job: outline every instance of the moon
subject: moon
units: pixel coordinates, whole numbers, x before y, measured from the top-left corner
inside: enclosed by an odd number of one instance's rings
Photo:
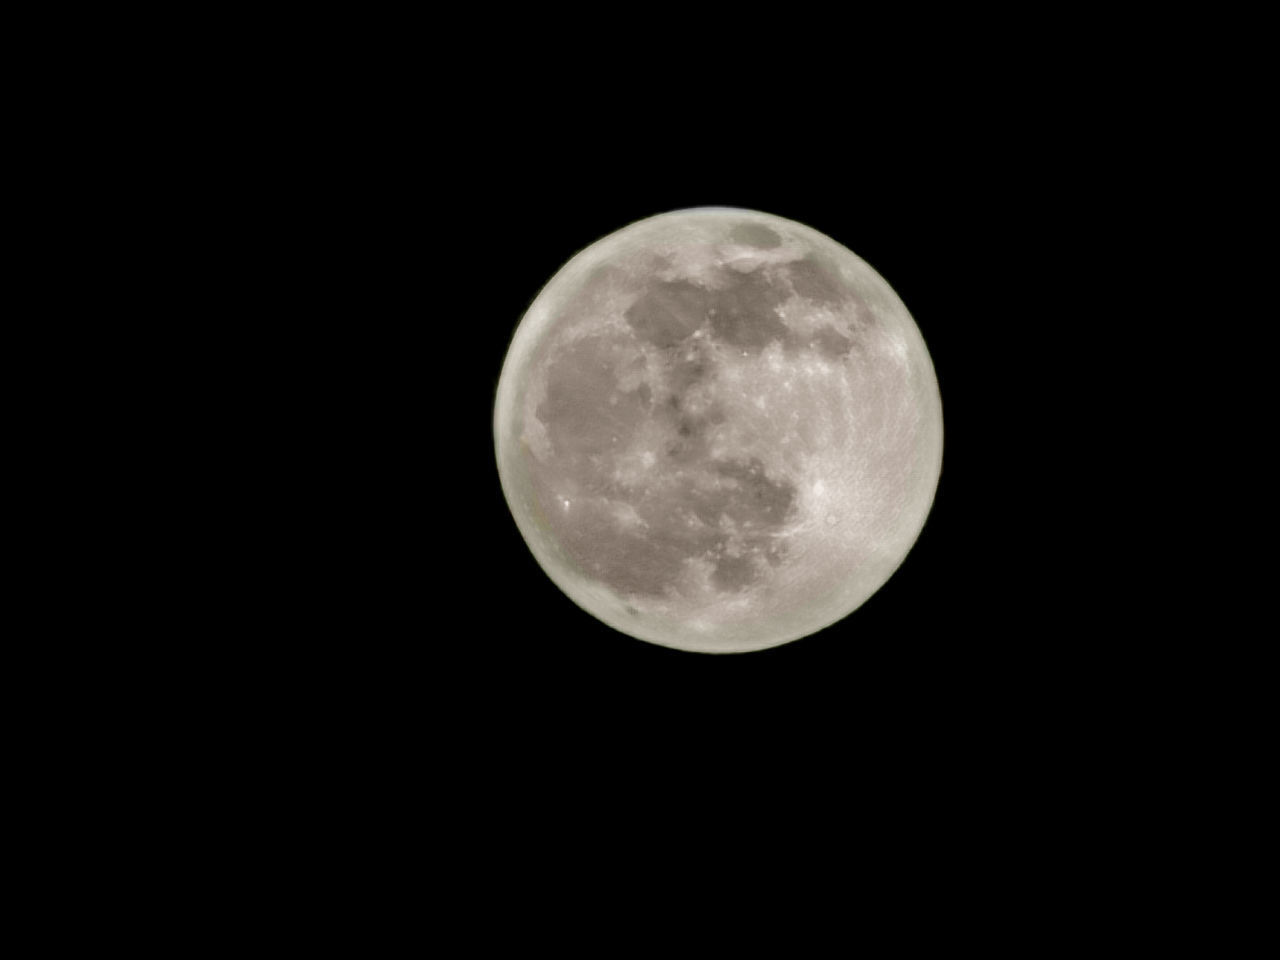
[[[515,522],[542,569],[569,598],[608,626],[643,641],[688,651],[731,654],[766,649],[810,635],[851,614],[887,581],[913,546],[932,506],[942,461],[942,414],[937,378],[925,343],[905,305],[875,269],[833,239],[801,223],[746,209],[705,207],[662,214],[628,225],[578,253],[542,289],[516,328],[499,379],[494,411],[495,450],[501,485]]]

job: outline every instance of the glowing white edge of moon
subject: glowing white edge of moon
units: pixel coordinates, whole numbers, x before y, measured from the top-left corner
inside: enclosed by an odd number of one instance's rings
[[[941,399],[931,357],[914,320],[891,286],[868,263],[831,238],[803,224],[751,209],[727,207],[703,207],[673,211],[636,221],[590,244],[573,257],[543,286],[516,327],[505,358],[495,398],[494,419],[495,451],[501,486],[520,533],[545,573],[568,598],[594,617],[626,635],[663,646],[693,652],[718,653],[747,652],[777,646],[811,635],[847,617],[885,584],[914,546],[931,510],[941,472],[943,443]],[[891,553],[893,560],[869,578],[849,578],[845,594],[833,594],[822,610],[813,609],[792,619],[800,621],[762,638],[756,637],[740,643],[700,640],[697,624],[649,622],[639,623],[623,614],[624,604],[610,588],[572,570],[547,542],[547,531],[538,527],[530,517],[536,511],[514,473],[515,420],[528,379],[528,362],[565,301],[591,269],[629,247],[639,236],[666,222],[725,218],[753,222],[802,238],[815,248],[837,254],[841,268],[853,267],[883,301],[876,312],[894,320],[895,331],[912,341],[903,345],[918,369],[927,371],[933,410],[925,413],[931,433],[918,442],[932,451],[922,482],[928,493],[910,504],[914,519],[903,527]]]

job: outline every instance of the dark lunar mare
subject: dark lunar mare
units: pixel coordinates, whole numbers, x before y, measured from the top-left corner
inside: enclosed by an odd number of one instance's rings
[[[777,233],[762,224],[752,223],[743,223],[734,227],[729,234],[729,238],[732,242],[763,249],[773,249],[781,245],[782,239]]]
[[[726,417],[722,404],[704,402],[695,410],[688,401],[690,392],[713,378],[716,345],[754,354],[776,341],[790,352],[812,350],[832,359],[844,358],[854,343],[829,324],[803,340],[784,324],[777,308],[794,292],[820,304],[842,304],[849,299],[837,270],[815,254],[801,260],[744,272],[721,268],[709,288],[688,280],[649,282],[624,313],[631,336],[614,333],[583,338],[565,350],[549,367],[546,395],[535,414],[545,425],[556,456],[535,470],[540,510],[569,560],[586,574],[607,584],[623,596],[656,597],[680,590],[688,560],[702,558],[712,565],[712,586],[727,593],[748,589],[786,555],[780,532],[795,515],[797,490],[788,480],[771,477],[759,459],[711,459],[707,432]],[[622,482],[613,476],[620,455],[629,448],[645,422],[659,423],[663,440],[654,453],[656,482]],[[631,390],[621,389],[619,374],[639,361],[641,343],[656,349],[662,376]],[[735,241],[767,249],[781,241],[768,228],[743,225],[732,234]],[[597,273],[592,286],[615,282],[613,274]],[[635,512],[630,522],[619,517],[628,507]]]

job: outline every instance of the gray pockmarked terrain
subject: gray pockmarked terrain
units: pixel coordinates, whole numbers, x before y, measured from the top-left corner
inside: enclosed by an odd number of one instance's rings
[[[569,597],[606,624],[635,637],[671,647],[708,652],[738,652],[766,648],[813,633],[854,611],[888,579],[915,542],[931,506],[941,467],[942,419],[936,377],[921,335],[903,303],[871,267],[835,241],[799,223],[748,210],[700,207],[641,220],[597,242],[572,259],[544,288],[519,325],[505,360],[495,406],[496,454],[502,486],[521,533],[544,570]]]

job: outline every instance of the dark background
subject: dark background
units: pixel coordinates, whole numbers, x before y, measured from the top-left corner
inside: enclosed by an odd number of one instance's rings
[[[342,132],[278,179],[307,187],[286,209],[306,214],[289,225],[315,256],[298,277],[315,317],[289,303],[304,348],[286,359],[308,385],[277,436],[305,432],[311,474],[280,494],[288,512],[305,503],[290,550],[307,555],[297,603],[315,632],[291,643],[301,696],[328,704],[321,715],[391,737],[428,727],[432,749],[469,763],[527,770],[558,759],[580,771],[642,753],[691,770],[772,750],[818,763],[876,753],[910,764],[923,753],[965,764],[966,743],[1005,743],[1001,756],[1032,754],[1112,707],[1135,662],[1111,641],[1134,621],[1097,618],[1109,598],[1093,567],[1105,548],[1088,529],[1088,492],[1107,467],[1079,454],[1083,404],[1100,375],[1080,348],[1108,283],[1105,234],[1092,199],[1099,178],[1118,183],[1134,173],[1106,162],[1107,130],[1073,135],[1074,113],[1047,93],[1009,102],[933,90],[918,98],[726,98],[687,105],[669,93],[579,95],[579,86],[523,95],[518,83],[479,97],[441,88],[414,113],[398,101],[348,104]],[[895,575],[855,613],[815,635],[767,651],[729,655],[692,654],[645,643],[611,630],[577,607],[543,574],[520,537],[500,490],[491,432],[494,396],[509,340],[527,307],[567,259],[604,236],[646,216],[705,204],[752,208],[809,224],[867,260],[899,294],[922,332],[939,379],[944,419],[944,463],[934,506],[917,543]]]
[[[1158,477],[1109,454],[1098,421],[1140,439],[1161,398],[1125,410],[1106,391],[1117,331],[1168,337],[1164,325],[1113,294],[1140,277],[1123,255],[1139,245],[1140,197],[1178,216],[1182,184],[1167,197],[1148,185],[1189,135],[1182,98],[1116,43],[1137,82],[1125,89],[1098,77],[1098,50],[1066,43],[1061,58],[1045,57],[1043,34],[985,23],[986,45],[958,41],[936,20],[897,33],[839,30],[810,10],[754,17],[757,36],[660,36],[633,51],[620,41],[644,16],[582,36],[574,22],[555,45],[501,16],[479,26],[378,27],[364,43],[342,16],[333,39],[310,43],[299,23],[264,39],[260,67],[232,45],[164,110],[140,118],[153,144],[111,125],[76,157],[116,152],[159,208],[143,225],[158,253],[128,257],[121,311],[161,273],[160,333],[139,336],[135,350],[176,384],[138,393],[147,412],[193,389],[199,412],[177,403],[152,474],[127,481],[178,498],[153,555],[160,581],[134,576],[124,617],[95,616],[89,677],[107,706],[78,736],[102,736],[107,775],[75,794],[119,794],[146,819],[180,790],[210,807],[182,827],[221,847],[252,846],[236,873],[253,875],[264,851],[355,885],[387,877],[416,905],[425,876],[485,905],[484,927],[509,925],[492,892],[509,881],[518,900],[550,886],[570,838],[597,855],[577,871],[588,884],[651,860],[662,876],[653,904],[706,903],[709,867],[744,865],[743,904],[767,906],[799,877],[836,875],[843,916],[851,871],[916,903],[902,877],[964,891],[990,862],[993,835],[1014,854],[996,865],[1015,887],[1069,855],[1147,830],[1165,798],[1126,793],[1154,759],[1178,758],[1188,742],[1152,693],[1194,703],[1199,689],[1166,681],[1169,645],[1131,600],[1128,508]],[[608,630],[564,597],[533,561],[505,507],[493,457],[492,402],[508,340],[536,293],[575,252],[639,218],[698,204],[749,207],[808,223],[863,257],[896,289],[922,331],[940,381],[945,433],[943,473],[929,522],[899,571],[854,614],[820,633],[769,651],[716,657],[664,649]],[[1169,150],[1130,153],[1163,98],[1177,121]],[[160,786],[142,800],[117,755],[154,739],[164,746],[140,755]],[[788,854],[836,854],[820,869],[757,870],[768,843]],[[132,192],[106,180],[119,214],[97,218],[106,243],[137,218]],[[132,655],[128,637],[140,615],[160,638]],[[861,859],[871,845],[889,851],[888,883]],[[954,55],[939,63],[919,40],[926,25]],[[1175,610],[1197,574],[1162,583]],[[1098,858],[1083,889],[1125,872]],[[128,737],[98,722],[123,713],[137,718]],[[141,70],[141,88],[169,88],[168,73]],[[341,870],[375,851],[391,868]],[[189,461],[174,456],[172,437],[196,438]],[[112,505],[126,546],[133,517]],[[1091,39],[1109,28],[1081,20]]]
[[[1076,58],[1029,73],[1036,46],[982,74],[972,50],[930,75],[912,34],[814,48],[825,27],[796,12],[797,41],[655,43],[640,60],[603,42],[594,63],[566,58],[531,41],[516,68],[488,50],[489,37],[406,31],[399,53],[380,34],[361,57],[346,43],[308,46],[314,66],[267,56],[275,83],[248,76],[236,103],[221,93],[231,63],[207,72],[219,123],[182,103],[194,133],[181,144],[155,122],[163,147],[136,161],[143,180],[172,170],[154,233],[173,271],[162,336],[139,338],[139,357],[161,344],[169,377],[184,382],[198,359],[209,371],[194,387],[210,414],[192,427],[179,404],[173,435],[197,438],[191,462],[175,462],[165,436],[152,486],[190,497],[161,519],[176,548],[155,556],[167,578],[135,589],[159,596],[162,642],[131,659],[109,635],[90,635],[101,661],[140,688],[89,680],[137,721],[129,743],[164,742],[142,756],[172,794],[184,763],[212,845],[274,850],[324,881],[335,866],[351,884],[386,878],[417,904],[425,876],[484,906],[483,927],[509,926],[495,889],[553,893],[557,917],[579,909],[553,882],[574,845],[590,854],[576,873],[609,900],[615,874],[656,867],[653,905],[706,902],[716,866],[747,877],[739,903],[766,906],[803,876],[834,877],[843,916],[850,873],[893,891],[902,876],[964,892],[1003,841],[1011,886],[1060,861],[1045,845],[1082,857],[1142,831],[1164,800],[1127,789],[1194,739],[1160,703],[1195,702],[1197,687],[1169,682],[1170,643],[1138,603],[1128,515],[1157,477],[1111,454],[1100,420],[1141,439],[1161,397],[1130,411],[1110,397],[1117,333],[1166,329],[1114,292],[1141,277],[1124,256],[1138,244],[1134,205],[1161,159],[1125,153],[1123,131],[1141,130],[1147,95],[1082,97]],[[566,260],[603,237],[644,217],[704,204],[756,209],[809,224],[868,261],[905,301],[932,355],[943,405],[944,459],[936,500],[918,541],[890,581],[850,616],[819,633],[767,651],[719,656],[670,650],[615,633],[578,608],[541,571],[519,535],[500,490],[492,436],[493,399],[509,341],[525,310]],[[831,862],[760,873],[769,854]],[[1176,610],[1195,573],[1163,584]],[[867,849],[887,850],[889,870],[865,867]],[[192,325],[182,313],[191,297],[209,312]],[[145,407],[166,406],[170,394],[140,391]],[[389,866],[342,871],[370,854]],[[1111,861],[1089,862],[1089,891]],[[204,247],[176,243],[195,223]],[[863,59],[869,45],[888,54],[879,68]]]

